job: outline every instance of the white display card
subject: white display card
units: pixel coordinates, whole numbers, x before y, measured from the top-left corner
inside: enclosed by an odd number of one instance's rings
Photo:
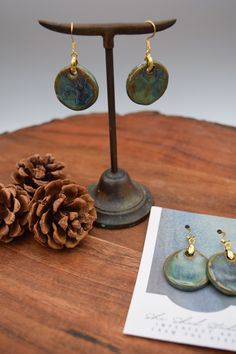
[[[208,258],[215,253],[224,252],[224,247],[220,242],[220,238],[216,231],[219,227],[226,232],[227,238],[232,241],[232,249],[236,253],[236,219],[193,213],[156,207],[152,207],[147,232],[143,253],[134,291],[124,329],[124,334],[139,336],[161,340],[227,350],[236,351],[236,296],[225,295],[209,284],[200,290],[188,292],[173,288],[166,280],[163,273],[163,263],[167,256],[176,251],[187,247],[185,224],[190,225],[196,238],[195,247]]]

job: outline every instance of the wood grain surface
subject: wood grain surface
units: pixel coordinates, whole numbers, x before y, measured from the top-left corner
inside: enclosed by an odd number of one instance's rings
[[[216,350],[151,340],[123,335],[122,333],[138,270],[147,225],[146,221],[134,227],[121,230],[106,230],[94,228],[89,236],[74,250],[56,251],[42,247],[32,239],[32,235],[28,234],[13,243],[0,245],[0,354],[53,353],[172,353],[180,354],[201,353],[216,353]],[[128,171],[132,178],[144,183],[153,193],[156,205],[171,208],[232,217],[236,217],[236,129],[193,119],[162,115],[157,112],[142,112],[117,117],[119,165]],[[106,113],[75,116],[43,124],[0,135],[0,181],[7,184],[17,161],[34,153],[51,153],[59,160],[64,161],[71,178],[80,183],[86,185],[98,180],[102,172],[109,167],[108,123]]]

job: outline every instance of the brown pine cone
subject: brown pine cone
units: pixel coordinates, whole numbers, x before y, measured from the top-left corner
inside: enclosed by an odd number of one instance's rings
[[[47,185],[39,187],[30,203],[29,222],[29,228],[34,234],[35,240],[44,245],[47,245],[55,249],[60,249],[64,247],[69,248],[74,248],[88,233],[92,228],[93,223],[96,218],[96,211],[94,207],[94,202],[85,187],[67,180],[58,180],[47,183]]]
[[[66,178],[62,171],[65,165],[61,162],[57,162],[54,157],[50,154],[46,154],[45,156],[41,156],[38,154],[29,157],[18,162],[16,166],[16,170],[12,176],[15,184],[19,185],[27,191],[32,198],[35,192],[38,187],[46,184],[50,181]]]
[[[29,208],[29,204],[30,200],[27,192],[20,187],[15,185],[11,184],[6,187],[2,184],[0,184],[0,241],[7,243],[11,241],[15,238],[22,235],[27,225],[27,221]]]

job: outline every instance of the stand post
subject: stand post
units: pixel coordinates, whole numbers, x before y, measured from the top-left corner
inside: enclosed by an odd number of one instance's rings
[[[117,154],[117,148],[116,127],[116,123],[115,100],[114,77],[113,54],[113,48],[105,48],[106,58],[106,65],[107,87],[108,106],[109,126],[110,148],[111,170],[111,172],[116,173],[118,169]]]
[[[125,170],[118,168],[117,161],[116,117],[115,104],[114,72],[113,61],[114,36],[112,32],[109,32],[103,39],[106,56],[106,67],[107,85],[108,107],[109,128],[110,146],[111,168],[105,171],[104,171],[97,184],[93,184],[88,187],[90,193],[94,199],[97,212],[97,218],[96,225],[105,228],[119,228],[133,226],[142,220],[148,215],[153,202],[151,194],[146,187],[136,182],[131,180],[128,174]]]

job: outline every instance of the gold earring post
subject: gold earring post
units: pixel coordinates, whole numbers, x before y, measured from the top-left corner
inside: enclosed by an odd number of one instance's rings
[[[77,73],[78,57],[76,50],[76,43],[73,37],[73,31],[74,25],[72,21],[71,23],[71,36],[72,44],[71,61],[71,73],[75,75]]]
[[[154,62],[151,54],[151,50],[150,39],[154,37],[156,33],[156,27],[153,21],[149,20],[148,20],[144,22],[152,25],[154,30],[152,34],[150,36],[146,38],[146,51],[144,60],[146,61],[147,65],[147,72],[151,72],[154,66]]]
[[[187,240],[188,238],[189,245],[186,251],[186,255],[189,256],[193,256],[195,251],[195,237],[192,233],[191,227],[188,225],[185,226],[185,227],[188,231]]]
[[[220,242],[224,244],[225,248],[226,257],[230,260],[234,260],[235,258],[235,256],[232,250],[231,242],[230,240],[226,240],[225,238],[226,234],[223,230],[219,229],[218,231],[217,229],[217,233],[222,236],[221,237],[221,238]]]

